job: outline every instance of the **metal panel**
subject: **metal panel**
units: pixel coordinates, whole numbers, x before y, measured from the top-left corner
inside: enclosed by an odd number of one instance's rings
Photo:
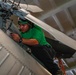
[[[23,66],[22,65],[19,61],[16,61],[9,73],[8,75],[20,75],[22,71],[21,70]]]
[[[31,71],[30,71],[26,66],[21,74],[22,75],[33,75],[35,74]]]
[[[75,23],[75,27],[76,25],[76,7],[75,9],[76,5],[75,3],[74,5],[73,5],[70,7],[68,9],[71,15],[71,16]]]
[[[1,47],[0,45],[0,66],[4,63],[7,58],[8,58],[9,54],[2,45]]]
[[[44,0],[46,1],[42,0],[38,0],[40,4],[40,8],[41,8],[46,12],[42,12],[42,14],[49,11],[49,10],[53,9],[53,7],[50,2],[49,0]],[[48,4],[48,8],[47,10],[47,6]]]
[[[51,16],[63,10],[68,8],[69,7],[70,7],[75,4],[76,4],[76,0],[72,0],[66,3],[54,10],[53,11],[51,10],[47,13],[43,14],[45,15],[40,16],[40,19],[43,20],[48,17],[49,17],[49,14]],[[58,0],[56,0],[56,1],[57,1]]]
[[[44,18],[44,22],[45,22],[54,28],[58,29],[59,31],[60,29],[60,28],[55,21],[53,17],[49,16],[51,17],[49,17],[45,19]]]
[[[4,53],[6,54],[3,59],[5,60],[3,64],[1,65],[0,70],[0,75],[22,75],[20,74],[34,75],[34,74],[37,75],[52,75],[44,68],[33,58],[26,52],[24,52],[26,51],[22,48],[15,42],[9,37],[1,30],[0,31],[0,35],[3,35],[1,36],[0,37],[0,44],[2,44],[3,45],[3,48],[2,47],[0,51],[1,54],[5,54]],[[4,48],[6,52],[1,53],[3,50],[3,49]],[[8,45],[7,43],[8,41]],[[2,58],[1,59],[2,61]],[[25,68],[27,69],[24,69]]]
[[[64,10],[62,11],[57,13],[56,15],[59,20],[65,31],[66,32],[67,32],[73,29],[72,26],[72,24]]]
[[[5,59],[4,63],[1,65],[0,70],[0,75],[7,75],[13,66],[15,62],[15,60],[10,54],[8,57],[8,53],[3,60]]]
[[[71,0],[54,0],[57,6],[61,5]]]

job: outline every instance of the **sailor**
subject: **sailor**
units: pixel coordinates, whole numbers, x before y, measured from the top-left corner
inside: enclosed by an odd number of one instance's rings
[[[51,45],[46,41],[45,36],[41,28],[33,23],[27,20],[28,19],[25,20],[19,19],[18,23],[19,25],[21,35],[19,36],[18,34],[14,33],[11,34],[11,35],[14,41],[15,40],[17,42],[22,43],[26,45],[31,49],[32,53],[36,58],[42,62],[47,70],[53,74],[51,75],[62,75],[62,73],[57,64],[53,62],[55,61],[53,60],[55,56],[55,52]]]

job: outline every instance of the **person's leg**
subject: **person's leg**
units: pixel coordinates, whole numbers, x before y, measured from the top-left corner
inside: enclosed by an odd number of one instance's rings
[[[56,73],[59,69],[60,70],[57,64],[53,62],[53,59],[51,55],[50,56],[51,52],[50,54],[50,48],[45,47],[43,48],[39,48],[41,47],[37,48],[34,48],[32,51],[33,55],[37,58],[45,65],[46,69],[54,75],[56,75]]]

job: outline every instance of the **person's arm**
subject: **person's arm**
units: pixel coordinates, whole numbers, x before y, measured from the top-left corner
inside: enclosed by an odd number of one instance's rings
[[[10,34],[13,40],[17,42],[21,41],[20,40],[20,36],[19,35],[15,33],[12,33]]]
[[[26,39],[22,38],[22,43],[24,44],[29,45],[32,46],[30,45],[35,45],[39,44],[37,40],[35,39]]]
[[[20,40],[23,44],[30,45],[37,45],[38,43],[39,42],[35,39],[26,39],[22,38],[22,40],[19,35],[14,33],[11,34],[11,35],[14,41],[15,39],[16,42],[20,42]]]

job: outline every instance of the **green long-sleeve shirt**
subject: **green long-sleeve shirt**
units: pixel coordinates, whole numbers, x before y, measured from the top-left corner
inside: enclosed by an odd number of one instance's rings
[[[27,39],[32,39],[30,38],[34,39],[33,38],[37,40],[38,41],[40,45],[51,45],[46,41],[45,36],[41,28],[36,25],[33,25],[35,26],[28,31],[24,33],[21,32],[21,37]]]

